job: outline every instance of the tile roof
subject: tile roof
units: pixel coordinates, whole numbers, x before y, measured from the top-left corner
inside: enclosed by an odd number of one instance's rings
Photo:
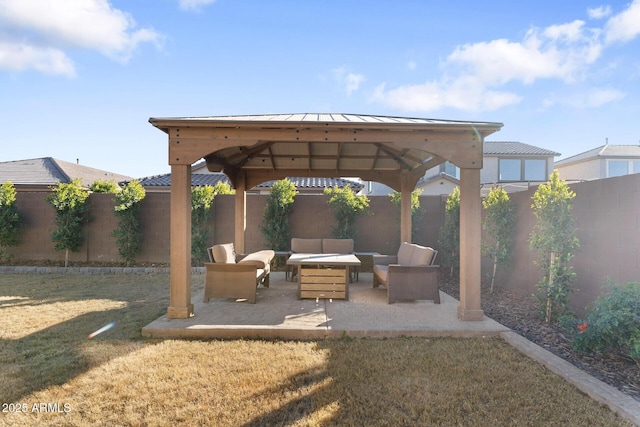
[[[0,183],[11,181],[15,185],[50,186],[58,184],[58,182],[67,183],[74,179],[81,179],[84,186],[88,186],[98,179],[119,182],[132,179],[131,177],[89,167],[48,157],[40,158],[3,162],[0,162]]]
[[[298,188],[311,189],[319,189],[337,186],[341,188],[349,184],[353,190],[358,191],[363,188],[363,184],[358,182],[340,178],[319,178],[297,177],[288,177]],[[219,173],[194,173],[192,176],[192,186],[214,185],[219,182],[230,183],[229,179],[225,174]],[[171,174],[164,174],[143,178],[139,180],[142,186],[147,187],[169,187],[171,184]],[[267,181],[255,187],[263,190],[269,188],[273,185],[274,181]]]
[[[640,158],[640,145],[603,145],[576,155],[560,160],[555,165],[564,165],[583,161],[596,158]]]
[[[483,153],[485,155],[524,155],[547,156],[559,156],[560,153],[550,150],[515,141],[488,141],[484,140]]]
[[[326,187],[332,188],[336,186],[340,188],[350,185],[353,190],[357,192],[364,188],[364,185],[359,182],[354,181],[341,178],[329,178],[307,177],[289,177],[288,179],[294,183],[297,188],[314,189],[322,189]],[[270,188],[275,181],[268,181],[255,186],[258,188]]]
[[[223,174],[210,173],[208,174],[192,174],[192,186],[200,186],[209,185],[213,186],[220,182],[231,184],[227,176]],[[144,187],[170,187],[171,183],[171,174],[162,174],[139,179],[140,184]]]
[[[437,180],[444,179],[449,181],[457,185],[460,185],[460,180],[444,172],[440,173],[427,178],[424,176],[419,179],[416,187],[424,186],[432,182]]]

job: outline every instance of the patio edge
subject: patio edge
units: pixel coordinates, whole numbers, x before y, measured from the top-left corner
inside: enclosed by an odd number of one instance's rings
[[[601,381],[575,366],[516,333],[511,331],[501,333],[501,337],[513,347],[534,360],[540,363],[552,372],[560,376],[565,380],[593,399],[607,406],[618,415],[640,426],[640,403],[631,397]]]
[[[73,267],[51,266],[0,266],[0,275],[19,274],[76,274],[99,275],[110,275],[127,274],[131,275],[142,274],[170,274],[170,267]],[[191,274],[204,274],[206,268],[202,267],[191,267]]]

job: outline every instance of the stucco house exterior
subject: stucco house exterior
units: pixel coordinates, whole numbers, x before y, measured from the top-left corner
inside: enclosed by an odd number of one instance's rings
[[[495,183],[501,186],[509,192],[526,190],[531,186],[546,182],[554,169],[554,157],[561,155],[554,151],[520,142],[510,141],[485,141],[483,148],[483,168],[481,172],[481,178],[482,194],[486,194]],[[419,181],[416,187],[422,189],[422,195],[435,195],[450,194],[455,187],[459,186],[460,169],[448,161],[433,168],[429,169]],[[365,183],[364,195],[380,195],[389,194],[392,190],[378,183]]]
[[[68,183],[75,179],[81,179],[84,186],[88,187],[96,180],[112,181],[118,183],[131,180],[131,177],[78,164],[64,161],[50,157],[0,162],[0,184],[11,181],[17,191],[50,191],[50,187],[54,186],[60,183]]]
[[[586,181],[621,176],[636,173],[640,173],[640,145],[612,145],[606,144],[584,152],[561,160],[555,163],[555,167],[558,171],[562,179],[569,181]]]

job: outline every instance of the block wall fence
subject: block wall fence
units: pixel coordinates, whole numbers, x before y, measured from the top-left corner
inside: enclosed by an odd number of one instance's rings
[[[570,187],[575,191],[574,212],[581,246],[572,263],[576,274],[576,290],[571,299],[572,308],[579,314],[606,288],[607,278],[617,284],[640,280],[640,174],[574,184]],[[527,296],[534,293],[543,272],[535,265],[537,254],[529,248],[529,237],[536,220],[531,210],[531,198],[535,192],[535,187],[526,191],[509,194],[517,209],[518,223],[512,250],[513,261],[510,269],[498,269],[496,285]],[[16,261],[45,261],[63,264],[64,252],[55,251],[49,235],[53,229],[54,213],[43,192],[18,192],[16,205],[26,221],[21,245],[9,249]],[[92,194],[89,199],[91,206],[91,219],[84,229],[85,240],[80,252],[69,255],[71,262],[108,263],[119,263],[117,247],[111,232],[117,227],[112,194]],[[399,208],[391,203],[388,196],[374,196],[369,198],[372,215],[359,217],[355,251],[373,251],[385,254],[395,254],[399,246]],[[170,197],[169,193],[148,193],[142,204],[142,249],[136,260],[141,263],[161,265],[169,263]],[[290,218],[292,236],[304,238],[330,238],[333,217],[325,195],[297,195]],[[438,248],[438,233],[444,222],[444,211],[446,196],[422,196],[420,200],[423,213],[421,221],[417,224],[416,243]],[[232,242],[234,234],[234,196],[218,195],[214,202],[214,210],[209,225],[212,229],[209,244]],[[267,247],[259,228],[267,196],[248,194],[247,199],[247,225],[245,245],[247,253]],[[491,260],[483,259],[482,282],[488,283],[491,270]]]
[[[608,279],[617,284],[624,284],[630,281],[640,282],[640,174],[570,184],[571,189],[576,193],[573,210],[577,228],[576,234],[581,244],[572,261],[576,278],[574,283],[577,290],[571,297],[571,307],[579,314],[603,292],[607,290]],[[532,198],[536,188],[509,195],[517,208],[518,225],[512,250],[514,263],[511,268],[498,274],[497,283],[525,295],[530,295],[536,292],[536,285],[542,277],[541,271],[535,264],[538,254],[529,248],[528,239],[535,223],[535,217],[531,210]],[[490,272],[488,268],[482,270]]]
[[[25,221],[20,247],[8,248],[16,261],[39,261],[64,262],[64,251],[55,251],[50,237],[54,227],[54,210],[43,198],[48,194],[43,192],[17,192],[17,206]],[[93,194],[89,197],[90,209],[90,219],[84,228],[84,242],[79,253],[70,253],[70,261],[80,263],[120,263],[115,238],[110,235],[117,226],[117,220],[114,214],[113,194]],[[142,247],[136,261],[147,264],[165,264],[169,262],[170,250],[170,193],[148,193],[141,203],[142,227]],[[370,215],[361,216],[358,222],[358,234],[355,240],[355,250],[360,251],[374,251],[382,253],[395,253],[399,246],[399,207],[392,204],[387,196],[370,197]],[[304,238],[332,238],[331,228],[334,222],[331,210],[327,205],[327,195],[297,195],[290,218],[292,236]],[[217,195],[214,201],[212,216],[208,224],[211,229],[209,244],[233,242],[234,236],[234,195]],[[446,197],[431,196],[421,198],[424,219],[418,224],[416,243],[435,246],[439,230],[444,221],[444,205]],[[267,196],[247,194],[247,227],[245,235],[245,248],[247,252],[263,249],[268,246],[259,229]]]

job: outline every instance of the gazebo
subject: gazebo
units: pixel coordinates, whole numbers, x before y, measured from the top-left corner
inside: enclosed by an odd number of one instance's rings
[[[359,177],[364,180],[381,182],[401,193],[401,241],[411,241],[411,193],[425,171],[447,160],[460,168],[460,303],[457,316],[463,320],[482,320],[481,297],[481,216],[480,171],[483,165],[483,143],[486,136],[500,130],[502,123],[436,120],[430,119],[346,114],[275,114],[263,115],[163,118],[149,118],[150,123],[168,135],[169,161],[171,168],[170,293],[169,318],[187,318],[194,315],[191,293],[191,165],[201,159],[205,160],[210,171],[226,173],[236,190],[234,244],[238,252],[243,252],[246,223],[246,190],[266,181],[282,179],[288,176],[313,177]]]

